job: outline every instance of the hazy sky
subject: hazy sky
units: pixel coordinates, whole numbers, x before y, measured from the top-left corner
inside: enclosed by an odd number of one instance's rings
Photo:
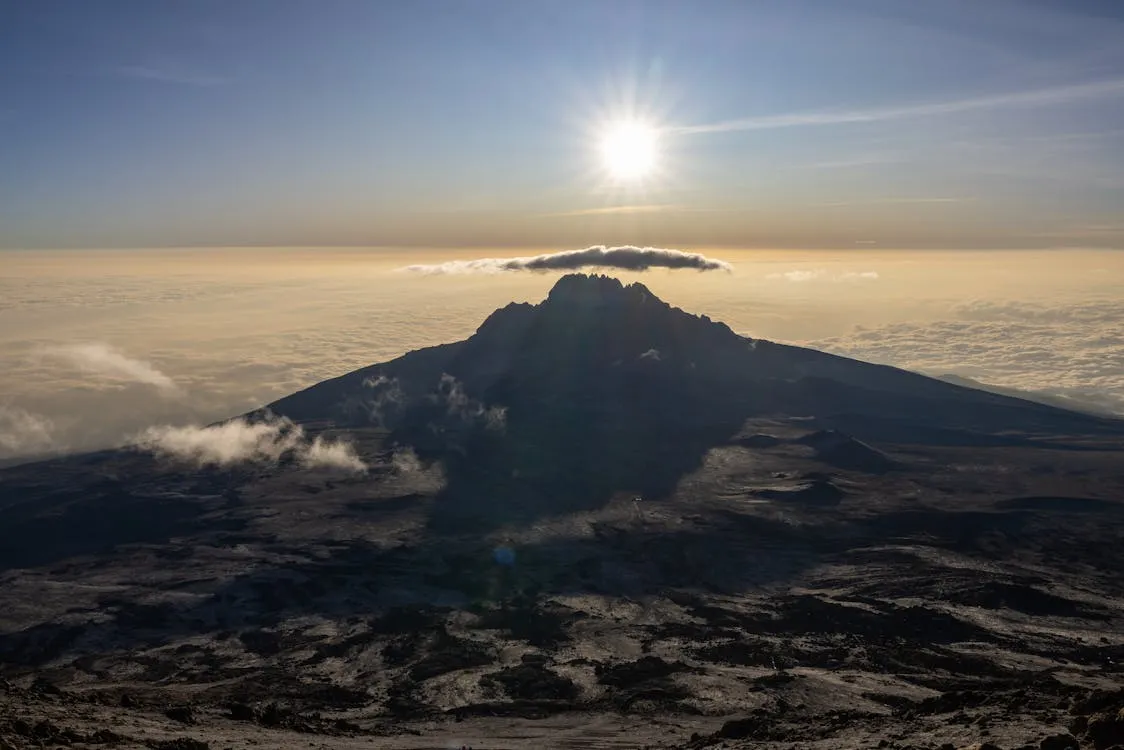
[[[658,2],[627,0],[413,0],[409,2],[256,0],[132,1],[12,0],[0,4],[0,247],[101,247],[229,245],[502,246],[568,249],[596,243],[742,247],[1111,247],[1124,246],[1124,8],[1120,0],[838,0]],[[626,183],[607,179],[597,145],[609,122],[637,117],[658,130],[656,169],[645,180]]]

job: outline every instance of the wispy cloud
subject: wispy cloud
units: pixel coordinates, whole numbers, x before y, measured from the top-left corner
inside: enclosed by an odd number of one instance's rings
[[[542,214],[543,217],[570,217],[650,213],[678,211],[688,211],[692,209],[677,204],[641,204],[639,205],[623,205],[581,209],[569,211]]]
[[[582,250],[566,251],[536,256],[508,258],[485,258],[451,261],[442,264],[409,266],[400,270],[424,274],[490,274],[518,271],[576,270],[589,267],[609,267],[634,271],[644,271],[654,267],[707,271],[714,270],[731,271],[730,263],[698,254],[672,249],[626,246],[614,247],[594,246]]]
[[[1065,226],[1055,229],[1032,232],[1028,236],[1056,238],[1066,238],[1074,240],[1117,240],[1124,239],[1124,224],[1083,224]]]
[[[49,418],[28,412],[22,408],[0,405],[0,454],[27,455],[45,452],[55,447],[54,424]]]
[[[847,282],[852,282],[874,281],[880,279],[877,271],[863,271],[859,272],[851,271],[836,274],[832,274],[823,269],[798,269],[790,271],[767,274],[766,278],[774,280],[782,280],[795,283],[800,283],[816,281]]]
[[[359,473],[366,471],[367,466],[358,456],[351,444],[341,441],[334,441],[326,440],[318,436],[299,453],[300,463],[307,468],[315,468],[334,469],[348,472]]]
[[[824,207],[842,207],[862,205],[901,204],[943,204],[967,202],[968,198],[950,197],[891,197],[828,202],[814,204],[812,205]]]
[[[191,71],[145,66],[121,66],[113,69],[117,75],[128,79],[186,86],[201,87],[219,86],[227,83],[228,79],[217,76],[203,74]]]
[[[793,165],[797,169],[848,169],[901,162],[902,156],[894,154],[872,154],[870,155],[861,155],[840,159]]]
[[[133,440],[134,447],[164,457],[206,466],[228,466],[245,462],[277,463],[285,454],[292,455],[303,467],[333,469],[351,472],[366,471],[366,465],[357,455],[351,445],[345,442],[326,440],[319,436],[309,441],[301,427],[283,418],[255,422],[239,419],[207,427],[189,426],[164,426],[148,428]]]
[[[49,347],[42,350],[44,356],[62,360],[89,374],[97,375],[110,380],[141,383],[152,386],[168,393],[178,392],[178,388],[172,379],[147,362],[129,357],[120,351],[104,343],[95,342]]]
[[[815,111],[753,117],[702,124],[672,127],[671,132],[683,134],[697,134],[875,122],[901,119],[951,115],[980,110],[1053,106],[1084,100],[1112,98],[1124,95],[1124,78],[1052,87],[1019,92],[1012,92],[944,101],[862,109]]]

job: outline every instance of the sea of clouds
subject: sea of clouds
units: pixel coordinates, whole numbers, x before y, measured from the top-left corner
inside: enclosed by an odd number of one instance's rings
[[[848,334],[809,341],[810,346],[868,361],[889,364],[934,375],[954,374],[987,383],[1020,389],[1032,395],[1058,398],[1061,404],[1068,400],[1074,408],[1091,409],[1124,415],[1124,300],[1108,298],[1067,304],[1026,301],[973,300],[950,305],[945,318],[927,321],[900,322],[877,326],[858,326]]]
[[[473,261],[471,252],[418,257],[418,253],[329,255],[312,252],[177,256],[174,264],[155,250],[123,257],[69,254],[54,265],[7,263],[0,294],[0,462],[135,442],[179,460],[221,464],[227,455],[290,456],[299,464],[358,468],[344,443],[319,441],[283,424],[214,423],[244,414],[313,383],[426,346],[465,338],[495,309],[513,301],[540,301],[561,273],[400,273],[402,267]],[[954,374],[987,383],[1070,400],[1078,407],[1124,413],[1124,304],[1115,290],[1124,265],[1114,254],[1070,253],[1057,262],[1042,254],[892,255],[858,251],[844,255],[721,253],[731,272],[695,273],[656,267],[645,273],[617,271],[626,281],[639,280],[672,304],[725,321],[740,334],[806,345],[937,375]]]

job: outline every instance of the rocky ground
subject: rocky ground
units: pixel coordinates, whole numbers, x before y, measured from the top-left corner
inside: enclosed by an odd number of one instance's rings
[[[0,747],[203,748],[742,748],[1109,748],[1124,745],[1124,466],[1120,446],[1068,438],[1048,447],[930,447],[865,444],[790,422],[760,420],[718,447],[664,499],[621,492],[604,506],[475,531],[431,524],[444,480],[440,468],[383,445],[385,434],[374,429],[352,433],[372,469],[364,476],[344,476],[283,465],[199,470],[129,453],[111,453],[5,470],[0,479]]]

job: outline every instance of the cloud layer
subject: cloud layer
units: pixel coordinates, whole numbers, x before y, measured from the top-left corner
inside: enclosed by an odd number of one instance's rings
[[[491,312],[512,301],[538,302],[548,294],[553,278],[535,273],[442,277],[441,294],[435,296],[432,277],[395,272],[410,263],[440,263],[452,254],[363,250],[339,254],[327,251],[168,252],[11,254],[0,282],[0,462],[49,453],[92,450],[121,445],[151,425],[204,425],[252,410],[315,383],[416,349],[467,338]],[[737,274],[653,274],[645,283],[661,298],[691,312],[703,312],[754,338],[798,343],[939,375],[955,373],[997,385],[1089,397],[1124,413],[1124,310],[1116,287],[1124,271],[1124,253],[1084,251],[1053,253],[893,253],[855,249],[843,254],[728,251]],[[177,384],[181,397],[131,376],[84,369],[43,351],[77,342],[108,342]],[[356,416],[384,426],[400,411],[405,386],[373,377],[357,404]],[[830,276],[878,271],[879,280],[832,283]],[[800,283],[772,274],[819,269],[826,274]],[[192,257],[193,275],[181,272]]]
[[[225,467],[244,462],[278,463],[286,454],[292,455],[305,468],[326,468],[354,472],[366,471],[366,466],[349,444],[341,441],[329,441],[318,436],[310,442],[301,427],[285,419],[274,419],[258,422],[236,419],[221,424],[204,427],[192,426],[164,426],[147,428],[134,440],[134,447],[165,457],[205,466]]]
[[[945,320],[905,322],[869,327],[858,327],[851,334],[808,342],[811,346],[869,361],[891,364],[933,375],[958,374],[992,385],[1003,386],[1071,400],[1076,408],[1096,407],[1101,410],[1124,415],[1124,310],[1124,301],[1107,299],[1066,305],[1018,301],[978,300],[954,305]]]
[[[688,269],[703,271],[732,271],[730,263],[702,255],[673,249],[627,246],[612,247],[593,246],[585,249],[532,256],[509,258],[487,258],[451,261],[439,264],[407,266],[404,270],[415,273],[428,274],[489,274],[518,271],[576,270],[586,268],[614,268],[633,271],[645,271],[651,268]]]

